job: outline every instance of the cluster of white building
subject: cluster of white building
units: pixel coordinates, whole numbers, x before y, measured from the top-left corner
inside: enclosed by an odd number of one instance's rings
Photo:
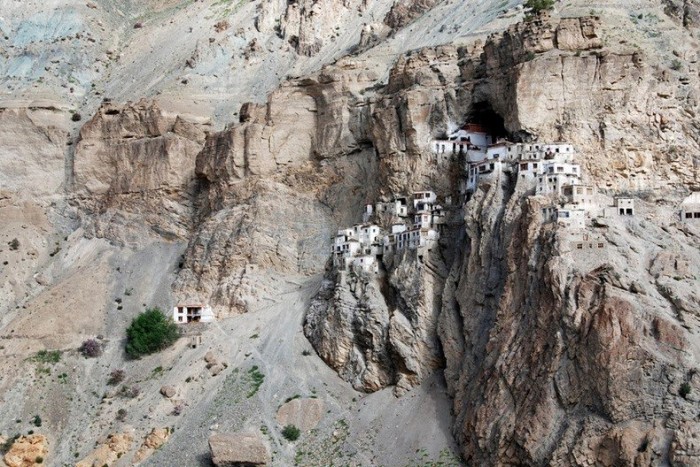
[[[575,151],[572,145],[565,143],[514,143],[506,141],[493,142],[486,129],[478,125],[468,124],[444,140],[433,140],[432,145],[433,151],[438,155],[444,152],[462,157],[466,174],[466,179],[463,184],[463,191],[468,194],[474,193],[481,183],[495,180],[504,172],[516,177],[519,183],[524,184],[528,190],[533,190],[535,195],[549,198],[549,204],[542,210],[545,222],[552,221],[573,229],[583,229],[587,218],[594,216],[634,215],[634,200],[630,198],[615,198],[612,207],[598,195],[595,186],[583,184],[581,166],[575,161]]]
[[[407,250],[431,250],[439,239],[440,231],[446,222],[445,208],[437,202],[437,195],[430,190],[413,193],[410,200],[406,197],[397,197],[390,201],[366,205],[363,222],[352,227],[339,230],[332,245],[333,264],[336,269],[379,273],[382,258]],[[389,226],[386,230],[373,221]]]

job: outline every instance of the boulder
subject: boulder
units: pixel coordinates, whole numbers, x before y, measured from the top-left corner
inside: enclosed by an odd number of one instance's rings
[[[48,441],[44,435],[33,434],[35,435],[23,436],[14,441],[9,451],[5,454],[4,459],[5,464],[9,467],[29,467],[41,465],[45,460],[48,453]]]
[[[110,434],[105,443],[102,443],[82,460],[76,464],[76,467],[86,467],[110,465],[116,462],[119,458],[130,450],[133,442],[133,433],[129,432]]]
[[[266,465],[271,461],[267,447],[259,436],[254,434],[242,433],[235,434],[215,434],[209,437],[209,444],[214,465],[218,467],[226,467],[259,466]]]
[[[167,386],[162,386],[160,390],[161,395],[169,399],[175,396],[177,391],[175,387],[165,385]]]
[[[209,351],[205,354],[204,358],[205,362],[206,362],[208,367],[215,365],[219,362],[213,352]]]
[[[136,453],[132,462],[135,464],[139,463],[151,456],[154,451],[162,446],[169,439],[170,433],[170,429],[166,427],[167,428],[154,428],[146,437],[143,443]]]
[[[322,419],[324,412],[324,404],[322,400],[309,398],[303,399],[295,399],[285,403],[279,409],[276,416],[277,421],[281,427],[288,425],[294,425],[304,432],[315,428]]]

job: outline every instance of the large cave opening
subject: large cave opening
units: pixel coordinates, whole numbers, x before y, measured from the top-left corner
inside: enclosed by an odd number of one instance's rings
[[[481,102],[474,103],[467,119],[467,123],[474,123],[479,124],[485,128],[489,134],[493,136],[495,141],[499,138],[504,138],[510,136],[504,125],[504,119],[497,113],[493,109],[488,101],[483,101]]]

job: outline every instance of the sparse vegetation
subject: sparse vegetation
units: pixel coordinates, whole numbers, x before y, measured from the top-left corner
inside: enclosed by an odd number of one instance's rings
[[[289,441],[294,441],[298,439],[301,433],[299,428],[294,425],[289,424],[285,426],[282,431],[282,436]]]
[[[79,350],[84,357],[89,358],[94,358],[99,357],[102,353],[102,344],[95,339],[86,339],[82,344]]]
[[[685,399],[690,393],[691,391],[691,387],[689,383],[685,382],[680,385],[679,391],[679,395]]]
[[[39,415],[35,415],[35,416],[32,420],[32,424],[37,427],[41,427],[42,425],[42,420],[40,416]]]
[[[181,415],[184,409],[184,405],[182,404],[178,404],[176,405],[175,405],[171,413],[172,415],[177,416]]]
[[[248,371],[248,375],[252,382],[252,386],[251,390],[247,393],[247,398],[253,397],[257,392],[264,381],[264,374],[260,372],[257,365],[255,365]]]
[[[9,248],[14,251],[19,249],[20,243],[18,239],[16,238],[15,238],[9,242],[8,243]]]
[[[289,402],[295,399],[301,398],[301,395],[299,394],[295,394],[294,396],[288,397],[285,401],[285,403]]]
[[[305,356],[310,356],[312,354],[310,350],[306,349],[302,351],[302,355]]]
[[[42,456],[37,456],[35,459],[35,463],[38,464],[42,464],[44,460]]]
[[[82,118],[81,114],[77,112],[74,112],[71,117],[71,119],[73,122],[77,122],[81,120]]]
[[[139,387],[134,385],[135,386],[123,386],[120,393],[122,397],[129,398],[135,398],[139,396],[141,391]]]
[[[5,452],[9,451],[14,443],[20,436],[20,434],[15,434],[14,436],[10,437],[1,445],[0,446],[0,452]]]
[[[131,358],[136,358],[159,351],[173,344],[179,336],[179,330],[176,324],[170,320],[157,308],[151,308],[140,314],[133,320],[127,331],[127,339],[126,352]]]
[[[670,68],[671,67],[672,70],[677,71],[681,70],[682,66],[681,60],[675,59],[671,62]]]
[[[125,378],[125,371],[121,369],[114,369],[110,374],[109,378],[107,382],[108,385],[117,385],[122,382]]]
[[[116,420],[121,422],[125,421],[126,418],[128,414],[127,410],[123,408],[120,408],[117,412],[116,416]]]
[[[55,364],[59,362],[61,358],[61,350],[41,350],[35,354],[32,360],[38,363],[47,364]]]
[[[554,6],[554,0],[528,0],[524,3],[524,7],[530,10],[532,14],[537,14],[543,11],[553,10]]]

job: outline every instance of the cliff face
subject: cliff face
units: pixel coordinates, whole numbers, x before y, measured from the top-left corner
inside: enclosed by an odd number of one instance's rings
[[[660,17],[657,6],[645,14],[589,15],[589,5],[578,7],[576,18],[538,17],[479,40],[407,50],[417,45],[441,43],[458,24],[502,26],[520,15],[515,9],[500,15],[488,1],[469,9],[435,1],[321,3],[300,1],[241,4],[241,31],[197,25],[197,50],[177,50],[168,95],[196,82],[211,97],[228,87],[218,70],[244,62],[259,71],[241,74],[241,89],[272,89],[292,65],[266,61],[266,52],[280,48],[305,64],[329,63],[339,53],[357,52],[306,76],[286,79],[263,103],[246,103],[226,128],[150,100],[121,104],[104,102],[80,130],[66,107],[41,101],[2,107],[0,135],[23,144],[0,144],[0,206],[3,243],[18,237],[21,249],[1,248],[0,292],[11,299],[0,306],[14,372],[0,381],[2,390],[24,381],[17,368],[27,352],[53,345],[76,348],[88,335],[119,333],[108,345],[109,357],[126,366],[119,341],[130,318],[147,303],[207,302],[220,319],[256,310],[232,341],[227,320],[206,336],[241,364],[254,352],[279,354],[280,333],[288,326],[285,345],[296,338],[303,319],[304,333],[324,362],[356,389],[370,393],[393,385],[396,396],[442,374],[452,401],[453,435],[468,464],[585,465],[694,465],[700,461],[697,418],[700,302],[696,296],[700,239],[697,226],[678,222],[678,201],[698,184],[698,77],[693,2],[665,2],[670,17]],[[636,198],[636,217],[591,219],[586,232],[604,247],[578,252],[567,231],[542,220],[543,202],[505,172],[483,184],[465,204],[458,189],[465,176],[460,159],[438,159],[428,143],[466,122],[484,122],[494,133],[522,141],[564,141],[574,145],[588,183],[596,184],[604,197],[624,193]],[[393,258],[377,276],[338,274],[329,266],[330,240],[338,229],[360,222],[364,205],[426,189],[452,199],[448,224],[432,254]],[[288,369],[310,391],[323,366],[270,358],[266,411],[287,387]],[[104,434],[116,414],[98,415],[66,397],[50,423],[69,426],[68,413]],[[222,386],[201,366],[191,403],[203,414]],[[143,401],[131,401],[132,414],[151,413],[166,427],[171,422],[156,392]],[[94,394],[103,393],[108,368],[81,366],[82,375]],[[162,363],[184,373],[203,356],[181,360],[173,352]],[[265,336],[259,348],[241,347],[239,341]],[[75,446],[61,446],[63,459],[72,460]],[[64,335],[52,331],[57,320],[66,321]],[[14,414],[4,414],[1,426],[14,426]],[[80,441],[92,447],[92,433],[82,433]],[[128,76],[131,64],[110,79]],[[197,427],[214,426],[203,415]],[[24,401],[16,389],[8,400]],[[94,291],[80,284],[89,277]],[[120,90],[132,93],[137,82]]]
[[[604,244],[603,252],[572,250],[570,233],[543,223],[540,203],[506,175],[482,187],[464,207],[465,243],[447,255],[451,273],[436,277],[444,297],[427,308],[440,315],[438,324],[429,319],[411,321],[412,314],[380,294],[381,279],[331,278],[308,315],[306,333],[322,357],[354,386],[371,391],[387,384],[414,385],[424,373],[405,370],[412,367],[433,368],[439,360],[421,352],[410,336],[418,332],[437,333],[446,362],[445,375],[454,400],[455,433],[468,463],[506,463],[582,465],[592,460],[602,465],[696,462],[698,454],[687,440],[698,428],[692,413],[694,396],[678,395],[681,385],[697,386],[697,347],[691,343],[697,328],[698,301],[688,295],[696,276],[680,272],[697,252],[697,233],[677,221],[677,194],[670,203],[660,198],[668,187],[693,186],[698,178],[691,151],[668,150],[667,141],[695,148],[694,121],[680,116],[695,114],[694,103],[676,94],[689,95],[685,86],[698,86],[695,78],[670,92],[668,69],[637,51],[614,50],[604,46],[598,18],[555,21],[541,18],[489,38],[480,57],[468,50],[428,49],[396,63],[387,87],[375,98],[373,140],[379,153],[382,186],[394,195],[441,174],[443,190],[450,191],[448,169],[430,166],[419,145],[458,114],[476,115],[485,105],[502,117],[505,130],[524,139],[573,141],[589,177],[600,189],[635,190],[643,214],[624,222],[617,219],[595,221],[589,233]],[[417,295],[430,302],[421,286],[398,270],[389,270],[389,283],[405,285],[395,291],[401,303],[414,303]],[[408,336],[392,325],[402,320],[418,324]],[[410,365],[398,355],[410,348]],[[668,258],[663,250],[676,252]]]

